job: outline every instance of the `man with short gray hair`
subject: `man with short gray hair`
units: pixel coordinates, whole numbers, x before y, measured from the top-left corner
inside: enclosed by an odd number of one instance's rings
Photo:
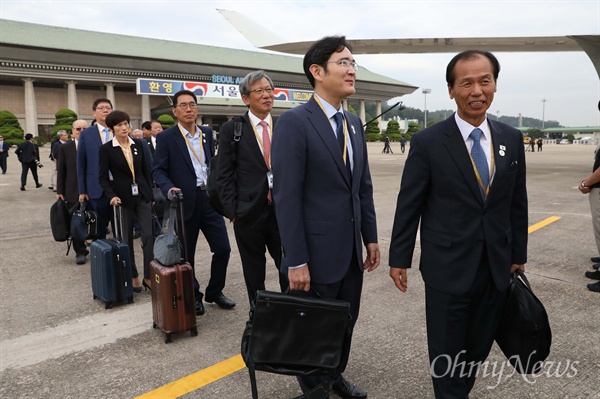
[[[273,83],[264,71],[256,71],[248,74],[240,84],[240,92],[242,99],[249,109],[243,116],[234,118],[223,125],[220,131],[218,165],[220,172],[217,179],[217,189],[227,217],[232,221],[236,240],[240,254],[247,291],[250,302],[254,299],[257,290],[265,290],[266,264],[265,248],[268,250],[278,271],[281,263],[281,243],[274,209],[272,205],[272,182],[270,162],[271,139],[274,129],[274,121],[270,113],[273,107],[274,98]],[[287,276],[279,272],[279,283],[282,291],[288,287]],[[241,136],[237,142],[234,137],[235,125],[241,123]]]
[[[61,145],[67,142],[68,136],[66,130],[59,130],[57,133],[57,140],[52,144],[51,149],[50,159],[52,163],[50,180],[48,188],[56,192],[57,178],[57,161],[60,148]]]

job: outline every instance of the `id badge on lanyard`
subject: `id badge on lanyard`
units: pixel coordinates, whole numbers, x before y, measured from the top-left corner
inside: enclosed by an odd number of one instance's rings
[[[139,192],[137,183],[133,183],[131,186],[132,190],[132,195],[135,196],[139,195]]]

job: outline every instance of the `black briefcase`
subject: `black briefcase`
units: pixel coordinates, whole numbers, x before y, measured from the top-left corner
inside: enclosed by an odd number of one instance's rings
[[[552,338],[551,330],[547,313],[541,301],[535,296],[527,279],[522,271],[517,270],[513,276],[507,301],[495,339],[500,348],[514,368],[521,374],[528,374],[537,373],[541,368],[543,361],[549,356]]]
[[[334,382],[344,370],[348,360],[352,333],[351,326],[350,306],[348,302],[336,300],[329,300],[318,297],[266,291],[257,291],[256,298],[251,307],[250,316],[243,334],[241,346],[241,354],[249,370],[252,388],[253,399],[258,398],[255,376],[255,370],[288,375],[308,375],[319,374],[330,375]],[[331,387],[326,384],[301,397],[307,398],[327,397]]]

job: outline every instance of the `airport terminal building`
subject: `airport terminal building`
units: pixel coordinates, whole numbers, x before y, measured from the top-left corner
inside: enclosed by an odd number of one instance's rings
[[[0,19],[0,109],[8,110],[17,116],[24,130],[35,135],[48,135],[54,125],[56,112],[62,108],[69,108],[89,122],[93,119],[91,106],[95,99],[105,97],[111,100],[115,109],[121,109],[131,116],[133,126],[137,128],[145,121],[166,113],[171,114],[170,96],[182,88],[192,90],[198,95],[199,123],[208,125],[217,131],[221,125],[234,116],[243,114],[247,109],[239,96],[238,83],[247,73],[259,69],[264,69],[274,82],[276,96],[272,115],[277,115],[309,99],[313,91],[302,70],[302,57],[241,50],[50,26]],[[414,92],[417,87],[370,71],[362,65],[357,75],[356,94],[348,100],[365,123],[365,102],[375,102],[380,111],[382,102]]]

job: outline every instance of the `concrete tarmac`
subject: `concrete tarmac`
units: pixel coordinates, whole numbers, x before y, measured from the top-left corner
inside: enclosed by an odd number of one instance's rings
[[[66,244],[52,240],[49,222],[49,210],[56,194],[47,188],[50,175],[49,146],[41,147],[41,158],[45,167],[39,171],[42,188],[36,190],[30,175],[26,192],[19,191],[21,167],[12,149],[8,162],[8,173],[0,177],[0,398],[134,398],[184,378],[183,385],[194,382],[190,375],[239,354],[241,336],[249,311],[239,256],[231,227],[228,222],[232,251],[225,294],[238,304],[233,310],[224,310],[206,303],[206,314],[198,318],[199,336],[175,335],[173,343],[164,344],[162,332],[152,329],[151,293],[135,294],[135,303],[119,305],[109,310],[92,297],[89,260],[84,266],[76,265],[73,252],[66,257]],[[527,274],[536,294],[546,306],[553,331],[552,351],[540,376],[521,376],[515,373],[497,346],[492,349],[487,373],[480,375],[472,392],[471,399],[522,398],[600,398],[600,294],[587,290],[584,272],[591,269],[590,257],[599,255],[593,236],[588,199],[577,190],[578,183],[591,172],[594,147],[583,145],[544,145],[543,152],[527,153],[529,206],[529,226],[556,215],[559,220],[529,235]],[[418,270],[419,242],[409,275],[409,291],[403,295],[396,289],[388,275],[388,251],[396,199],[407,153],[402,155],[398,143],[392,143],[393,154],[380,154],[384,143],[373,143],[368,146],[373,177],[382,263],[379,268],[365,276],[361,313],[355,329],[352,352],[345,376],[368,392],[371,399],[433,398],[433,393],[428,366],[423,283]],[[161,398],[244,399],[252,397],[246,368],[181,395],[168,388],[163,391]],[[260,398],[289,398],[301,394],[295,378],[257,372]],[[202,286],[206,285],[210,259],[209,249],[201,235],[197,251],[197,275]],[[277,290],[275,269],[269,263],[267,288]],[[136,239],[136,258],[141,269],[141,249]]]

